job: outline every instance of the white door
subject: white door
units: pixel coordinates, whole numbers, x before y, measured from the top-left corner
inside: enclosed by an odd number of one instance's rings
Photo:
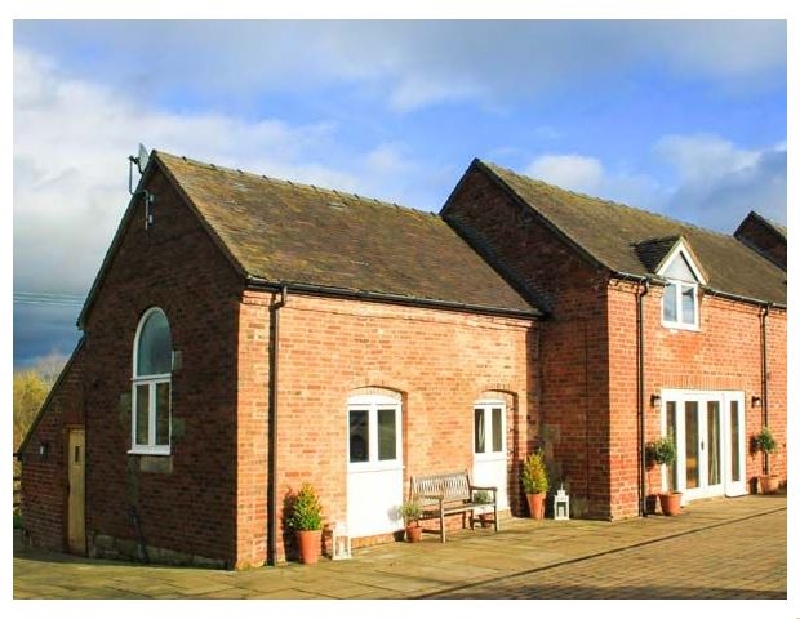
[[[676,488],[683,493],[683,504],[700,497],[745,494],[744,463],[745,446],[744,431],[744,397],[742,392],[709,392],[678,390],[664,390],[663,399],[662,432],[674,434],[677,450],[676,466],[670,470],[663,468],[663,488]]]
[[[353,537],[374,535],[393,532],[403,528],[403,521],[397,510],[403,504],[403,476],[401,424],[401,407],[399,401],[385,396],[360,396],[348,399],[347,420],[348,425],[347,458],[347,516],[348,534]]]
[[[481,401],[474,406],[474,460],[472,480],[473,485],[484,486],[497,486],[498,490],[497,501],[497,509],[504,509],[508,507],[508,472],[506,430],[506,408],[504,403],[499,401]]]
[[[725,492],[726,496],[738,496],[747,494],[745,467],[746,449],[744,392],[729,392],[725,394],[723,414],[727,423],[722,425],[726,428],[726,438],[729,448],[723,452],[728,456],[723,461],[725,472],[724,476]]]

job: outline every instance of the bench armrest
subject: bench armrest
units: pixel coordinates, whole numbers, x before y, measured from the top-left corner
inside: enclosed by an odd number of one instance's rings
[[[472,485],[469,487],[470,491],[477,490],[492,490],[496,492],[497,492],[498,487],[496,486],[478,486]]]

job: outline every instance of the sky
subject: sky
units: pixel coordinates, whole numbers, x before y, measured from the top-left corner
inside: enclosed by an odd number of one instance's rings
[[[128,202],[128,156],[137,154],[137,145],[262,174],[342,190],[437,212],[473,158],[478,157],[563,187],[639,207],[730,234],[751,209],[781,224],[787,224],[787,22],[783,20],[451,20],[183,20],[174,21],[17,19],[13,21],[13,362],[15,368],[30,365],[51,352],[69,355],[77,341],[76,319]]]

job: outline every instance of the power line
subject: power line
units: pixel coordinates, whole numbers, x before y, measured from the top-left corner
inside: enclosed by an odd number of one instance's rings
[[[80,306],[84,305],[84,298],[78,295],[59,292],[58,293],[44,292],[14,291],[13,298],[14,303],[24,304],[45,305]]]

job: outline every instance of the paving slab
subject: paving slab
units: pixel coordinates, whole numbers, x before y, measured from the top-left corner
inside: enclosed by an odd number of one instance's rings
[[[435,534],[428,534],[420,544],[392,543],[356,550],[351,560],[335,561],[325,558],[312,567],[295,564],[234,571],[159,566],[96,560],[27,548],[15,539],[13,586],[14,599],[135,599],[406,600],[415,598],[468,599],[780,599],[787,600],[786,498],[785,494],[692,502],[678,517],[653,516],[616,522],[503,519],[499,533],[490,530],[462,531],[451,534],[443,545]]]

